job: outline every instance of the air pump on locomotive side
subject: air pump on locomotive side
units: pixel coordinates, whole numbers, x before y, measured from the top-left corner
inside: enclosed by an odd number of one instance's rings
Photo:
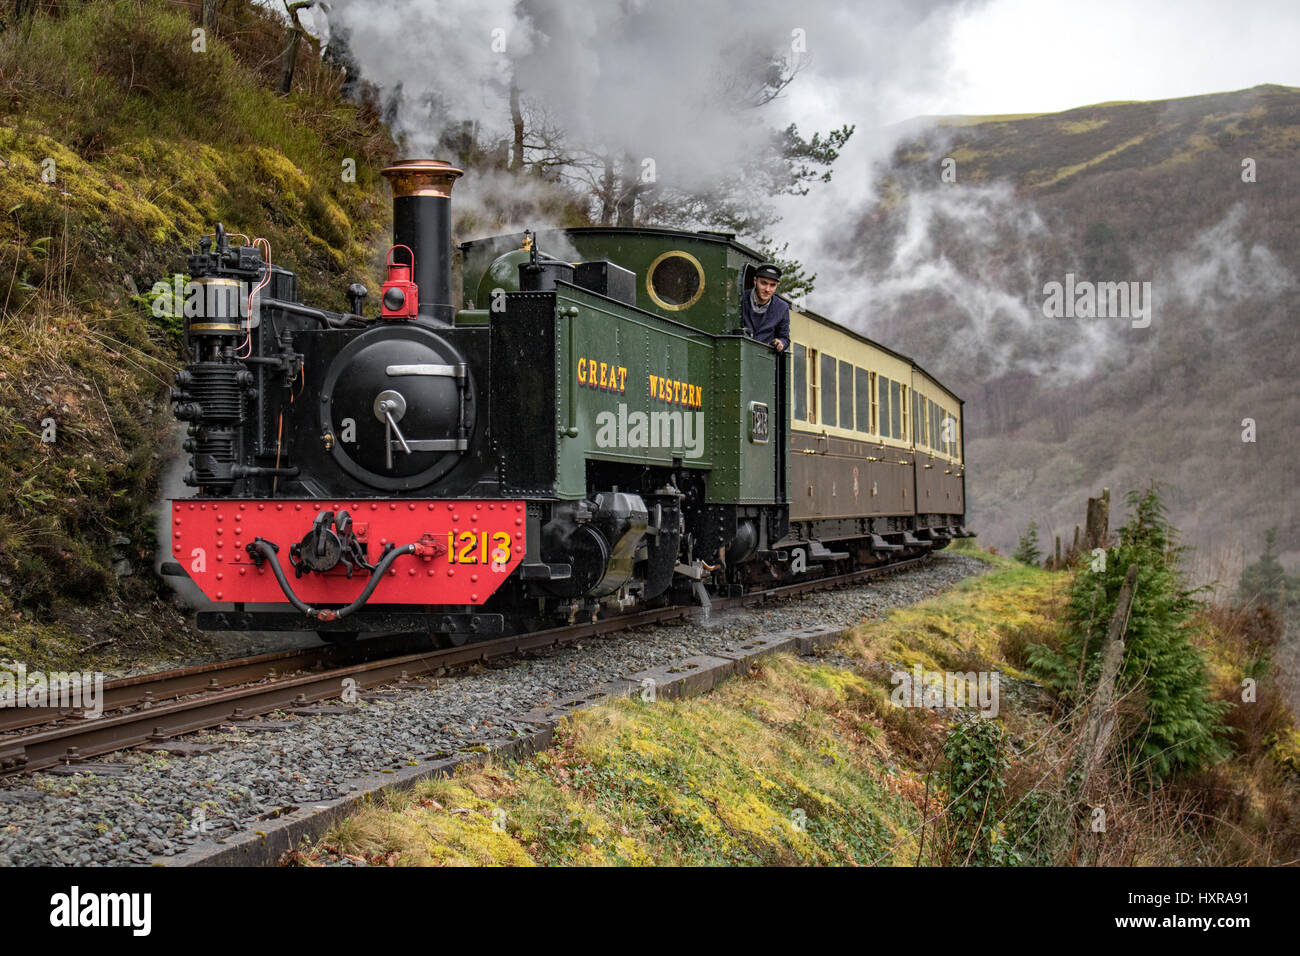
[[[378,316],[363,316],[367,291],[357,283],[348,288],[349,312],[329,312],[297,302],[295,275],[264,260],[258,244],[233,246],[220,226],[187,263],[201,293],[185,320],[190,362],[176,375],[175,415],[188,423],[189,483],[198,494],[170,502],[173,558],[163,573],[190,577],[217,607],[197,616],[204,630],[314,630],[327,640],[348,640],[363,632],[429,632],[450,643],[683,600],[920,554],[962,534],[964,474],[951,455],[946,506],[917,511],[919,453],[912,455],[906,479],[879,447],[818,431],[802,400],[795,403],[800,428],[792,429],[787,359],[740,333],[739,296],[759,256],[725,235],[648,229],[582,229],[550,234],[550,244],[579,249],[577,264],[546,257],[527,234],[463,244],[464,309],[453,308],[449,192],[462,171],[438,161],[408,160],[383,170],[394,192],[394,238]],[[799,322],[906,361],[825,320],[800,312]],[[875,499],[880,482],[903,488],[898,500]],[[809,492],[792,505],[790,486]]]

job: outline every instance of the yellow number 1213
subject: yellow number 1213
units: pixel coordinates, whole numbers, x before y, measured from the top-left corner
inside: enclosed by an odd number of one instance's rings
[[[448,539],[448,559],[450,564],[487,564],[493,562],[504,564],[510,561],[511,535],[507,532],[482,532],[466,531],[458,533],[449,531],[447,535]],[[489,544],[495,545],[492,549],[493,555],[489,558]]]

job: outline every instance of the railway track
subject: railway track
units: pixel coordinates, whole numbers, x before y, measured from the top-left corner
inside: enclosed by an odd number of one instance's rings
[[[409,634],[369,640],[350,647],[333,646],[282,652],[108,681],[104,687],[104,715],[90,720],[74,711],[16,708],[0,709],[0,776],[38,771],[145,744],[160,743],[185,734],[245,720],[281,709],[303,707],[353,691],[360,692],[498,658],[565,645],[582,639],[651,624],[697,617],[706,612],[699,606],[680,605],[441,649],[399,653],[409,647]],[[900,562],[712,600],[709,612],[751,606],[817,591],[841,587],[897,573],[928,562],[929,554]]]
[[[405,641],[389,638],[379,638],[352,645],[329,645],[284,651],[108,680],[104,684],[100,702],[104,712],[114,712],[133,707],[147,706],[196,694],[208,693],[306,670],[317,669],[392,652],[394,646],[409,645],[409,636]],[[83,707],[0,707],[0,736],[31,727],[86,719]]]

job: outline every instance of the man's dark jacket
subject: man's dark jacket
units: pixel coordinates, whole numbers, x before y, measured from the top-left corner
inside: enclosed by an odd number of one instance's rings
[[[753,312],[751,301],[751,292],[747,289],[742,296],[742,312],[744,327],[751,336],[761,343],[770,345],[774,339],[780,338],[788,349],[790,344],[789,329],[789,305],[785,300],[775,295],[770,299],[767,309],[762,313]]]

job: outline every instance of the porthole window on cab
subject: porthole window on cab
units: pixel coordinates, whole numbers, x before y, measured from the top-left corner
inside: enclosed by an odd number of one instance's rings
[[[702,266],[694,256],[680,251],[672,251],[660,255],[651,265],[647,273],[647,290],[653,302],[661,308],[674,311],[688,308],[700,298],[704,290],[705,278]]]

